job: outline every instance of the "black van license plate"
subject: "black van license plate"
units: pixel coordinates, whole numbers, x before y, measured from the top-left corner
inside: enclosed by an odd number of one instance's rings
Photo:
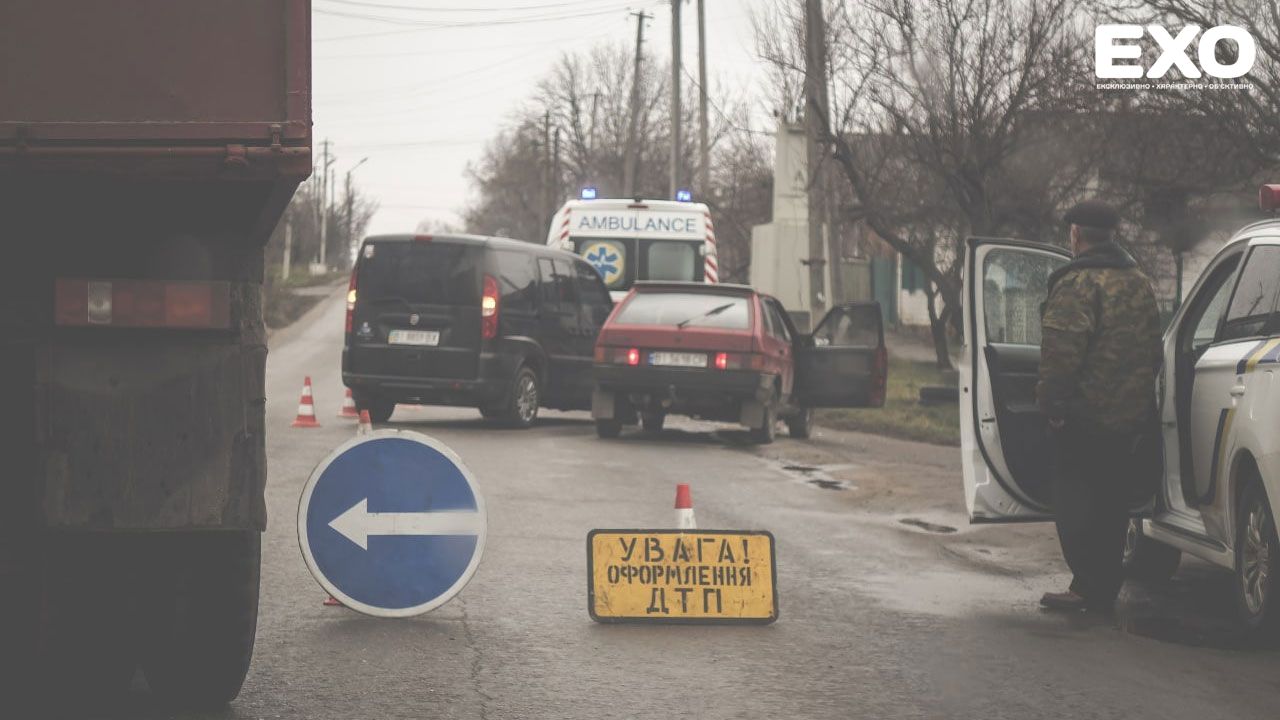
[[[390,330],[388,338],[388,344],[424,346],[435,346],[439,344],[440,333],[437,331],[411,330]]]

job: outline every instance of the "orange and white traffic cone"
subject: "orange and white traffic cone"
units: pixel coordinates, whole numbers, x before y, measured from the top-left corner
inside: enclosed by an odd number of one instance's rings
[[[293,422],[291,426],[297,428],[311,428],[320,426],[316,417],[313,404],[312,385],[311,378],[307,375],[304,380],[304,385],[296,418]]]
[[[373,433],[373,428],[370,416],[368,410],[359,410],[359,422],[357,428],[357,435],[367,435]]]
[[[691,495],[690,486],[686,483],[678,483],[675,502],[676,525],[677,529],[696,529],[696,523]]]
[[[345,418],[358,418],[359,414],[355,405],[351,389],[347,387],[338,417]]]

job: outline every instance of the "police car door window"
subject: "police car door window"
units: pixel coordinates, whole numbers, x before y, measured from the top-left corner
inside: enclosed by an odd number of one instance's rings
[[[1275,307],[1277,293],[1280,289],[1280,246],[1258,246],[1252,250],[1241,273],[1220,334],[1220,341],[1229,341],[1261,335]]]
[[[1039,346],[1041,343],[1040,309],[1047,297],[1047,285],[1050,274],[1067,262],[1066,258],[1013,250],[993,249],[986,257],[983,270],[984,284],[982,288],[986,339],[989,343]]]
[[[1197,298],[1188,320],[1194,328],[1190,336],[1190,346],[1182,349],[1198,353],[1213,342],[1227,306],[1227,302],[1231,294],[1232,285],[1229,281],[1234,274],[1234,270],[1238,263],[1238,256],[1229,259],[1213,270],[1202,292],[1202,296],[1208,299],[1202,302]]]

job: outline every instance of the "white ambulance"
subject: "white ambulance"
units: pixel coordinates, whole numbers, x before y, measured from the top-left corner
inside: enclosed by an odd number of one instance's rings
[[[709,210],[705,204],[686,201],[626,199],[594,199],[594,193],[588,190],[583,192],[583,199],[569,201],[555,214],[547,239],[547,245],[577,253],[586,259],[601,275],[615,300],[619,300],[635,282],[646,280],[719,282],[715,234]]]

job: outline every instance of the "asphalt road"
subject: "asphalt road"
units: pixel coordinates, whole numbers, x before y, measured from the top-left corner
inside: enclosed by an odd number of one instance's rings
[[[1117,621],[1044,613],[1035,604],[1040,593],[1066,584],[1051,525],[970,527],[962,519],[958,450],[824,430],[809,443],[784,439],[764,449],[749,448],[740,434],[684,421],[655,438],[633,432],[616,441],[598,441],[585,413],[548,413],[532,431],[491,430],[469,409],[400,408],[389,424],[430,434],[452,447],[478,476],[490,511],[488,545],[476,576],[456,599],[435,611],[412,619],[383,620],[320,604],[325,594],[309,576],[297,547],[295,516],[301,486],[318,460],[355,431],[352,421],[338,419],[341,300],[336,296],[273,338],[268,370],[269,529],[265,541],[260,627],[252,669],[239,699],[217,718],[803,718],[1274,717],[1280,694],[1280,652],[1244,649],[1228,630],[1223,573],[1187,562],[1172,586],[1155,590],[1128,586]],[[585,538],[593,527],[669,527],[676,482],[691,483],[700,528],[769,529],[777,538],[781,618],[770,627],[620,626],[593,623],[586,608]],[[312,376],[322,429],[290,429],[303,376]],[[138,690],[131,716],[162,716]]]

